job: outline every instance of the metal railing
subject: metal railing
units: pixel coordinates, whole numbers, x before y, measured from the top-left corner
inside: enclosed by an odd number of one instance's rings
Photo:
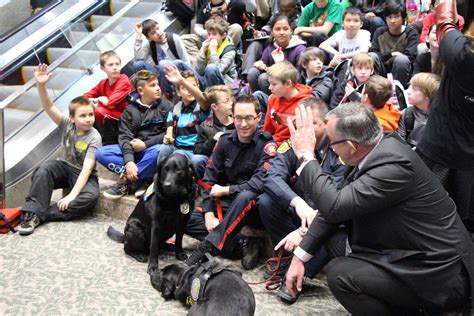
[[[12,138],[19,131],[29,125],[36,116],[44,110],[40,109],[34,116],[29,119],[19,128],[5,139],[4,126],[5,128],[4,109],[10,105],[18,98],[24,94],[35,85],[35,79],[33,78],[27,82],[19,89],[10,95],[0,103],[0,207],[4,208],[6,204],[6,180],[5,175],[7,171],[5,165],[5,154],[4,150],[6,141]],[[102,24],[71,48],[69,51],[62,55],[48,67],[51,72],[58,67],[64,62],[75,55],[80,49],[90,42],[99,34],[114,24],[139,2],[138,0],[133,0],[104,23]],[[89,70],[85,70],[83,75],[86,75]],[[59,95],[54,98],[59,98]]]

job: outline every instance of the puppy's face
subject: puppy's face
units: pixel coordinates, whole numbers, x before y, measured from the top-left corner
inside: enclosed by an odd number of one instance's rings
[[[161,160],[159,169],[157,170],[158,180],[160,182],[164,192],[168,195],[182,195],[193,182],[196,177],[196,172],[193,164],[186,156],[179,154],[173,154]]]
[[[165,267],[162,270],[161,294],[163,298],[167,299],[171,299],[176,297],[175,293],[177,289],[177,286],[181,284],[183,276],[188,268],[187,264],[181,263],[175,263],[177,264],[172,264]]]

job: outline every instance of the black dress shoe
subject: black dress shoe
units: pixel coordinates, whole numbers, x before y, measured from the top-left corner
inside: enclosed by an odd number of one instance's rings
[[[281,300],[289,304],[293,304],[294,303],[298,300],[300,293],[301,292],[297,292],[297,296],[295,297],[294,298],[287,289],[285,280],[283,280],[283,282],[281,286],[277,292],[277,296],[279,296]]]

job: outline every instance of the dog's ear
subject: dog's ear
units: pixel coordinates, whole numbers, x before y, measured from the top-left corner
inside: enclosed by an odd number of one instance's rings
[[[189,159],[188,160],[188,170],[190,177],[195,178],[193,179],[197,179],[198,175],[197,174],[196,168],[193,162]]]

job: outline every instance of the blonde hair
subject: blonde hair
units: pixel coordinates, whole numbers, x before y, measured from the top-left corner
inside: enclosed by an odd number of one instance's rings
[[[351,66],[354,67],[363,66],[367,66],[371,68],[371,70],[374,70],[374,62],[372,58],[368,53],[362,52],[357,54],[352,57],[352,62]]]
[[[229,23],[219,16],[214,16],[210,18],[210,19],[206,21],[204,26],[207,32],[208,31],[215,31],[222,35],[223,35],[228,32],[229,27]]]
[[[100,66],[104,66],[108,58],[113,57],[117,57],[121,64],[121,60],[119,56],[115,51],[111,50],[104,52],[100,55]]]
[[[217,86],[212,86],[205,89],[204,96],[207,102],[207,104],[210,104],[217,103],[219,98],[219,94],[225,94],[231,97],[233,96],[233,92],[231,88],[229,86],[225,85],[215,85]]]
[[[412,85],[420,89],[430,100],[431,101],[434,96],[437,92],[439,88],[440,84],[440,78],[438,75],[431,73],[417,73],[411,78],[410,83]]]
[[[286,61],[281,61],[276,63],[270,67],[267,68],[267,72],[268,76],[270,76],[284,83],[288,80],[291,80],[292,83],[296,83],[297,81],[298,72],[296,68],[290,62]]]

